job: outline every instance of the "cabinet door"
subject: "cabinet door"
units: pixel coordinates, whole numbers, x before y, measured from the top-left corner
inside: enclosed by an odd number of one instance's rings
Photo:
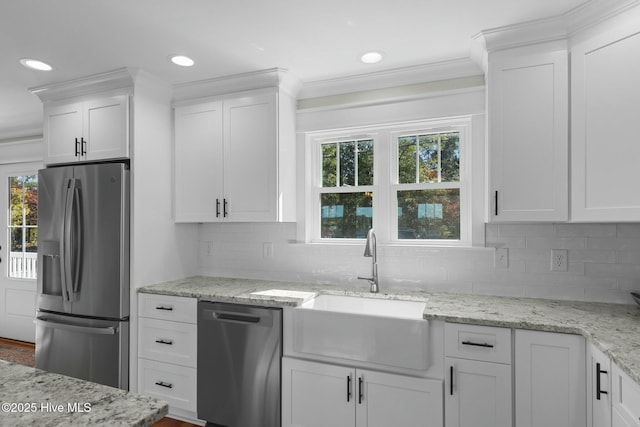
[[[609,357],[605,355],[592,344],[588,344],[587,350],[587,427],[611,427],[611,407],[612,403],[611,394],[611,365]]]
[[[45,117],[43,130],[45,151],[44,160],[44,164],[73,162],[78,160],[79,146],[76,146],[76,138],[79,145],[82,134],[82,118],[83,114],[82,103],[72,103],[70,104],[55,104],[45,106],[44,113]]]
[[[640,193],[637,188],[640,177],[640,145],[636,142],[640,131],[640,104],[640,85],[637,80],[640,73],[640,33],[635,22],[631,28],[620,27],[611,32],[598,36],[575,45],[572,49],[571,77],[572,81],[572,220],[605,222],[640,221]]]
[[[516,427],[582,427],[586,425],[585,363],[585,342],[583,337],[574,335],[534,331],[516,330],[515,343],[515,411]]]
[[[446,427],[512,427],[512,382],[511,365],[452,358],[448,356],[445,360],[445,365],[448,369],[445,381],[445,399]]]
[[[494,221],[566,221],[568,217],[568,58],[566,50],[523,56],[514,55],[489,61],[488,95],[490,160],[490,196],[493,200],[490,219]]]
[[[275,92],[242,97],[224,101],[224,184],[225,198],[228,205],[229,221],[278,221],[278,201],[277,170],[278,166],[277,101]],[[290,165],[280,165],[280,167],[290,167]]]
[[[211,222],[221,220],[224,214],[223,209],[223,154],[222,101],[189,106],[175,107],[175,221],[180,222]]]
[[[640,427],[640,385],[635,382],[616,365],[612,363],[612,384],[613,426],[617,427],[621,426]]]
[[[355,410],[354,405],[357,397],[355,381],[355,371],[350,368],[286,358],[282,358],[282,427],[328,427],[353,427],[355,423]]]
[[[429,427],[443,427],[443,410],[442,381],[396,375],[358,369],[356,373],[357,377],[355,386],[356,416],[356,427],[414,427],[418,426]]]
[[[86,143],[84,147],[85,159],[90,161],[97,160],[120,158],[129,158],[129,97],[125,95],[90,100],[84,103],[83,130],[82,134]]]

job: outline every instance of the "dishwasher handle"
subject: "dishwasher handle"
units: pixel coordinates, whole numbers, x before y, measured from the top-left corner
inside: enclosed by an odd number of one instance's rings
[[[235,322],[246,323],[259,323],[261,319],[260,317],[246,314],[233,313],[217,311],[212,313],[216,320],[221,321]]]

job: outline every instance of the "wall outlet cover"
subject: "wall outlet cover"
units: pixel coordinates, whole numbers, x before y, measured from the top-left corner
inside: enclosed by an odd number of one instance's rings
[[[564,249],[553,249],[551,252],[551,271],[564,272],[568,271],[568,250]]]
[[[509,264],[508,248],[497,248],[495,252],[494,264],[495,268],[505,269],[508,268]]]

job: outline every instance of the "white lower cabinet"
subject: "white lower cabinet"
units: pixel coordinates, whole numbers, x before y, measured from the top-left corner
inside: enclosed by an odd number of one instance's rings
[[[341,427],[386,427],[390,426],[399,427],[443,427],[443,398],[442,381],[387,373],[295,359],[284,357],[282,365],[282,427]]]
[[[619,367],[612,362],[612,427],[640,427],[640,384],[636,383],[627,375],[618,368]]]
[[[515,339],[515,413],[516,427],[582,427],[586,426],[585,342],[584,338],[576,335],[522,330],[516,330]]]
[[[511,329],[504,328],[448,323],[445,326],[445,403],[445,419],[447,427],[511,427],[513,422],[512,405]]]
[[[611,363],[609,357],[605,355],[592,344],[588,344],[587,349],[587,427],[611,427],[611,409],[612,405],[611,378]]]
[[[169,415],[191,421],[197,420],[196,412],[197,322],[197,300],[193,298],[148,294],[139,294],[138,361],[138,392],[150,396],[167,401],[169,405]]]

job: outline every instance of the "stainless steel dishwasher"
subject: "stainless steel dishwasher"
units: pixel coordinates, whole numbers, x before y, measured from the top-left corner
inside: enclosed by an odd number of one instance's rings
[[[207,421],[207,427],[281,427],[281,386],[282,324],[282,309],[225,303],[200,301],[198,305],[197,417]]]

